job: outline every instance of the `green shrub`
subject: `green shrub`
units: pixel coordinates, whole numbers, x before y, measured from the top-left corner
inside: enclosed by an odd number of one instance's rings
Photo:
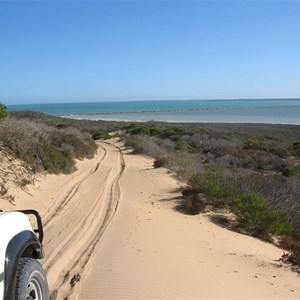
[[[131,139],[127,139],[124,145],[125,147],[134,148],[138,145],[138,141],[136,139],[130,138]]]
[[[293,146],[299,146],[300,145],[300,141],[295,141],[297,142],[293,142]]]
[[[160,135],[163,133],[163,129],[159,127],[150,127],[149,132],[151,136]]]
[[[37,144],[36,149],[36,155],[42,163],[44,169],[50,173],[54,173],[57,174],[62,172],[63,173],[67,174],[73,172],[75,169],[75,165],[73,159],[70,157],[65,155],[54,146],[51,144],[47,143],[44,141],[39,141],[41,142]]]
[[[141,127],[137,127],[131,130],[130,129],[130,133],[134,135],[143,134],[150,134],[150,130],[148,126],[139,126]]]
[[[295,141],[297,142],[294,142],[292,147],[291,148],[292,153],[295,155],[296,155],[300,156],[300,141]]]
[[[178,135],[177,134],[177,133],[174,129],[170,128],[163,131],[165,132],[162,133],[162,137],[167,138],[174,136]]]
[[[7,109],[5,105],[0,102],[0,120],[3,119],[5,119],[8,115]]]
[[[287,177],[294,176],[298,173],[297,172],[296,169],[292,166],[283,166],[281,169],[282,175]]]
[[[244,142],[244,149],[255,150],[257,150],[268,151],[268,147],[264,144],[260,142],[253,140],[248,140]]]
[[[293,229],[291,225],[289,224],[286,213],[282,211],[276,211],[269,208],[268,202],[264,199],[254,194],[249,193],[245,193],[236,197],[235,199],[230,202],[230,204],[237,217],[238,226],[243,229],[248,233],[256,237],[268,238],[269,234],[273,234],[286,235],[291,233]]]
[[[184,140],[179,140],[176,142],[175,149],[178,150],[185,151],[194,152],[196,149],[188,142]]]
[[[185,127],[181,126],[177,126],[172,128],[170,129],[172,129],[179,135],[187,134],[186,133],[187,131]]]
[[[273,154],[278,156],[282,158],[285,158],[291,156],[290,152],[286,149],[285,149],[278,147],[272,147],[274,148],[270,148],[269,151]]]
[[[182,135],[186,134],[186,129],[184,127],[180,126],[175,126],[177,127],[171,127],[164,130],[162,134],[162,137],[167,138],[175,136]]]
[[[217,198],[225,198],[225,199],[234,195],[235,191],[229,183],[224,180],[223,173],[221,169],[212,170],[214,169],[209,169],[206,173],[202,174],[193,174],[189,179],[188,183],[190,187],[195,189],[199,189],[207,195]]]
[[[57,129],[65,129],[70,127],[71,126],[65,123],[60,123],[55,126]]]
[[[211,128],[207,127],[203,127],[201,128],[200,129],[200,130],[207,134],[211,132]]]
[[[121,126],[121,129],[126,130],[134,129],[134,128],[138,127],[138,124],[136,123],[132,123],[128,124],[126,122],[124,126]]]
[[[203,174],[198,173],[194,173],[188,180],[188,184],[191,189],[201,189]]]
[[[64,130],[66,129],[54,130],[48,133],[48,141],[62,151],[65,154],[77,158],[93,158],[94,154],[97,147],[93,140],[86,134],[84,134],[76,129],[71,128]]]
[[[92,134],[92,136],[93,140],[108,139],[110,138],[109,133],[107,131],[99,130],[101,131],[97,131]]]

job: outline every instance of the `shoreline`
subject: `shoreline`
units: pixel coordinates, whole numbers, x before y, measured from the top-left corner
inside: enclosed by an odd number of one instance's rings
[[[58,117],[77,120],[101,121],[124,122],[152,122],[179,123],[232,123],[243,124],[247,123],[252,124],[265,124],[288,125],[300,125],[300,120],[297,114],[298,110],[300,114],[300,106],[296,106],[292,107],[288,106],[282,106],[278,107],[253,107],[219,108],[187,109],[161,110],[148,110],[124,112],[103,112],[91,113],[69,114],[62,114]]]
[[[159,113],[164,113],[185,112],[196,112],[217,111],[230,111],[247,110],[268,109],[274,109],[295,108],[300,108],[300,106],[296,105],[297,106],[275,106],[277,107],[271,106],[265,106],[259,107],[261,106],[251,107],[222,107],[200,108],[195,108],[177,109],[173,109],[151,110],[130,111],[104,112],[85,113],[71,114],[58,114],[56,115],[62,117],[77,116],[81,116],[102,115],[113,115],[134,114],[138,114]]]
[[[151,119],[147,120],[143,119],[116,119],[112,118],[102,119],[95,119],[77,118],[73,118],[69,117],[69,118],[74,120],[91,121],[97,121],[118,122],[123,122],[127,123],[134,122],[140,123],[155,122],[173,124],[171,123],[182,124],[248,124],[263,125],[294,126],[300,126],[300,121],[297,123],[278,123],[274,122],[274,123],[269,122],[264,123],[260,121],[255,122],[251,122],[247,121],[241,122],[235,120],[231,121],[223,121],[225,122],[217,121],[215,122],[211,120],[209,121],[189,121],[185,120],[181,121],[171,120],[155,120]]]

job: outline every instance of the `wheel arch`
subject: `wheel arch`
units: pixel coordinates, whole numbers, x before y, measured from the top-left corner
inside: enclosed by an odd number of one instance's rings
[[[16,274],[18,262],[21,257],[29,257],[38,259],[43,257],[43,249],[41,243],[33,232],[29,230],[24,231],[20,232],[12,238],[8,244],[6,251],[5,260],[5,265],[4,288],[4,295],[3,299],[6,300],[14,299],[15,297]]]

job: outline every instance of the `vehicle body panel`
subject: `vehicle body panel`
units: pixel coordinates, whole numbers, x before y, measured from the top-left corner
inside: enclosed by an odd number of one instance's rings
[[[0,247],[0,299],[3,299],[4,288],[5,270],[5,266],[8,262],[7,252],[7,248],[11,240],[17,235],[21,232],[25,231],[30,232],[34,234],[29,220],[27,216],[20,212],[0,212],[0,242],[1,240]]]

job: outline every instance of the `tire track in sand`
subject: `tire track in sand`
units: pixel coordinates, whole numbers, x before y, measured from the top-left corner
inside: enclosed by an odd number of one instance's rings
[[[46,258],[43,262],[44,267],[47,271],[47,275],[51,292],[51,299],[67,299],[72,292],[72,288],[80,279],[80,275],[94,250],[95,247],[114,215],[117,208],[120,194],[119,181],[125,168],[125,164],[121,150],[115,146],[108,143],[101,143],[101,147],[104,151],[104,155],[98,154],[100,159],[96,160],[89,173],[73,186],[74,191],[67,189],[65,196],[60,204],[54,211],[45,228],[45,246]]]
[[[59,201],[59,205],[53,211],[53,207],[50,213],[48,210],[48,214],[45,218],[44,225],[45,229],[49,223],[53,221],[54,221],[55,217],[64,207],[72,198],[78,191],[78,190],[80,186],[89,176],[97,171],[101,163],[104,159],[107,153],[106,149],[100,146],[99,147],[102,151],[103,149],[103,154],[98,154],[99,158],[96,163],[91,166],[80,178],[75,180],[75,177],[78,177],[78,175],[73,177],[70,181],[75,181],[75,184],[72,184],[70,188],[69,188],[63,196],[63,198]]]

